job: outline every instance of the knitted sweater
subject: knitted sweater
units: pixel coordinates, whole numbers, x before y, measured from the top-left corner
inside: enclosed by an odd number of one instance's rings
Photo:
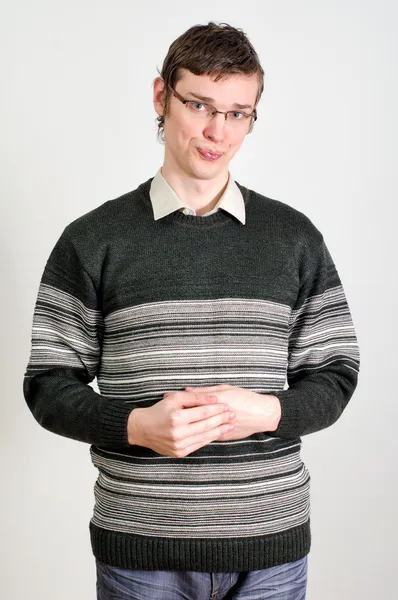
[[[95,507],[90,526],[93,554],[101,561],[121,568],[154,570],[239,571],[256,570],[299,559],[308,553],[310,546],[309,511],[309,474],[300,457],[301,436],[325,428],[337,420],[355,390],[359,367],[359,354],[352,320],[340,280],[322,236],[308,218],[295,209],[238,185],[244,197],[247,220],[245,226],[222,210],[203,218],[176,212],[154,222],[149,193],[151,178],[132,192],[108,202],[73,222],[64,230],[45,267],[35,308],[31,355],[24,383],[25,398],[36,420],[50,431],[91,444],[91,457],[100,472],[95,486]],[[127,444],[127,418],[135,407],[149,407],[163,398],[164,392],[227,383],[263,394],[272,393],[281,400],[282,415],[278,429],[234,441],[213,442],[182,459],[162,456],[149,449]],[[97,376],[100,395],[88,385]]]

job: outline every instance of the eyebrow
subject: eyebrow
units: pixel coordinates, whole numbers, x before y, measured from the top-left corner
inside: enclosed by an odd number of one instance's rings
[[[192,92],[187,92],[188,95],[194,96],[200,100],[207,103],[213,104],[216,101],[210,97],[202,96]],[[252,105],[247,105],[236,103],[234,103],[232,107],[243,110],[244,109],[249,109],[253,110],[253,109]]]

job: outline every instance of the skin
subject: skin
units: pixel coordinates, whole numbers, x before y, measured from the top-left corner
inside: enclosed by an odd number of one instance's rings
[[[179,458],[186,456],[213,441],[243,439],[255,433],[276,431],[281,417],[281,409],[279,399],[272,395],[262,394],[225,384],[201,388],[187,388],[183,391],[165,393],[163,399],[151,407],[135,409],[130,413],[127,426],[128,442],[133,445],[138,445],[149,448],[162,455]],[[199,216],[211,210],[222,195],[228,182],[230,162],[243,143],[246,132],[233,129],[226,124],[223,115],[217,114],[210,120],[193,119],[183,104],[173,96],[170,101],[164,129],[165,149],[162,175],[177,194],[185,206],[192,207]],[[203,75],[197,76],[182,68],[175,89],[186,99],[197,99],[195,95],[205,96],[213,99],[212,105],[222,111],[237,110],[233,103],[249,105],[244,111],[250,113],[254,109],[258,88],[257,76],[232,75],[217,82],[211,76]],[[159,76],[153,83],[153,101],[157,115],[164,115],[165,85]],[[206,161],[199,155],[198,148],[222,153],[221,158],[214,162]]]
[[[190,207],[202,214],[212,209],[224,191],[229,179],[229,165],[232,159],[241,146],[246,136],[246,132],[234,129],[226,124],[223,114],[216,114],[210,121],[192,118],[187,109],[178,99],[172,96],[170,100],[169,111],[165,118],[164,136],[165,140],[165,151],[162,175],[177,194],[185,205]],[[183,98],[195,100],[195,95],[215,99],[211,103],[219,110],[224,111],[234,109],[233,103],[252,106],[244,111],[250,113],[254,109],[258,90],[258,80],[256,75],[247,76],[235,75],[216,82],[209,76],[197,76],[182,68],[178,81],[174,87]],[[153,100],[155,109],[158,115],[164,115],[165,84],[159,76],[153,82]],[[204,161],[197,152],[199,148],[223,153],[222,157],[215,162]]]

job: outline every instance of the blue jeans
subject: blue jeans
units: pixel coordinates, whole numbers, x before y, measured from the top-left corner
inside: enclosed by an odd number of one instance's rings
[[[307,556],[298,561],[262,570],[239,573],[205,573],[189,571],[149,571],[129,570],[112,567],[97,561],[97,600],[263,600],[267,599],[278,600],[305,600],[307,579]]]

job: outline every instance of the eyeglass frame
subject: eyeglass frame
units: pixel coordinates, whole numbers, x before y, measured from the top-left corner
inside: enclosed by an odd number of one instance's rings
[[[173,94],[179,101],[185,105],[189,102],[196,102],[212,108],[214,113],[210,116],[212,118],[218,113],[225,115],[224,119],[227,123],[227,114],[237,112],[242,114],[253,119],[249,126],[249,128],[253,126],[258,117],[256,109],[254,109],[252,113],[247,113],[244,111],[238,109],[234,110],[224,111],[217,110],[214,106],[208,103],[202,101],[198,99],[198,100],[185,99],[170,85],[168,85],[169,89],[171,90]]]

